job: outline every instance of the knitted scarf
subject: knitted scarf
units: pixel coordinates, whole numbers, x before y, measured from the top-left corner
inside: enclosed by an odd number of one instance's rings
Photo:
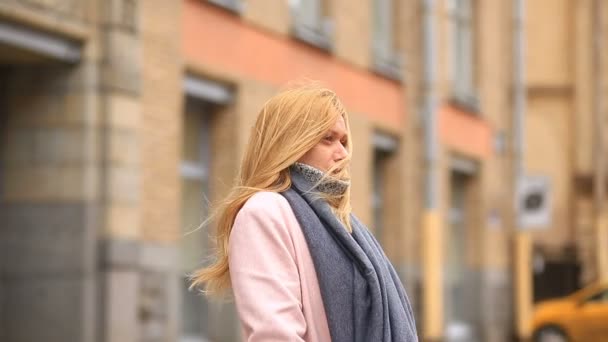
[[[409,342],[418,341],[413,313],[405,291],[396,272],[377,241],[365,226],[353,214],[351,217],[353,230],[351,235],[333,213],[328,203],[318,195],[319,189],[314,187],[316,183],[302,173],[301,167],[294,166],[290,168],[292,187],[282,194],[288,201],[300,225],[308,245],[316,271],[326,314],[332,342],[372,341],[391,342]]]

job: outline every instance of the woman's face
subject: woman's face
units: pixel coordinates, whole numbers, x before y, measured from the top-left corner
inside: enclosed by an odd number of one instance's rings
[[[345,122],[342,116],[339,116],[333,127],[327,131],[322,139],[311,149],[298,160],[300,162],[314,167],[322,171],[326,172],[331,169],[334,165],[348,156],[346,145],[348,137]]]

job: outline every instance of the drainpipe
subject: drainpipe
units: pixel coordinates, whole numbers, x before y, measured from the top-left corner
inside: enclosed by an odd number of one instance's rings
[[[527,97],[525,78],[525,32],[524,28],[525,16],[525,0],[514,0],[513,5],[513,69],[514,79],[513,96],[514,160],[515,189],[519,189],[524,176],[525,116]],[[519,225],[519,207],[515,205],[514,231],[515,281],[515,319],[517,336],[521,340],[526,340],[531,337],[532,295],[531,252],[531,240],[530,233],[521,229]],[[514,204],[518,202],[516,190]]]
[[[439,186],[437,120],[437,98],[435,91],[437,75],[436,66],[436,59],[435,22],[434,18],[435,0],[423,0],[423,63],[424,67],[423,84],[423,96],[424,100],[423,113],[425,143],[424,152],[426,164],[425,187],[425,206],[423,218],[423,268],[424,272],[423,319],[423,334],[425,340],[439,340],[442,335],[443,312],[442,269],[441,248],[442,244],[441,223],[439,212],[438,190]]]
[[[593,182],[594,202],[594,227],[596,235],[596,244],[595,248],[596,252],[597,278],[601,281],[608,281],[608,215],[606,201],[606,175],[607,171],[606,164],[606,142],[603,138],[605,133],[606,117],[602,95],[603,88],[604,84],[603,80],[604,76],[603,48],[604,40],[603,11],[602,1],[593,0],[593,34],[594,38],[593,45],[594,93],[594,139],[593,150],[595,165],[595,169]]]

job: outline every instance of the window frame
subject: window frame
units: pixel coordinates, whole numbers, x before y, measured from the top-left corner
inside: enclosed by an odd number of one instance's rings
[[[480,106],[477,87],[477,80],[475,67],[477,58],[476,54],[478,41],[476,33],[476,20],[477,4],[476,0],[448,0],[449,7],[451,34],[451,77],[452,89],[450,97],[450,102],[456,106],[461,108],[469,112],[476,113],[480,113]]]
[[[604,304],[608,305],[608,290],[606,287],[595,292],[591,295],[587,296],[583,302],[585,305],[590,304],[600,304],[604,305]]]
[[[371,44],[372,60],[372,67],[375,72],[390,79],[398,81],[402,81],[403,77],[402,69],[404,64],[403,59],[403,53],[399,49],[396,42],[401,33],[397,31],[400,11],[399,1],[395,0],[372,0],[371,6],[372,20],[372,40]],[[380,20],[380,26],[377,25]]]
[[[217,6],[237,14],[242,14],[244,10],[244,4],[242,0],[206,0],[210,3]]]
[[[381,132],[374,132],[372,139],[373,152],[372,183],[372,216],[374,226],[373,230],[377,240],[382,244],[383,235],[387,231],[384,222],[386,218],[385,202],[386,190],[385,192],[386,183],[383,179],[387,161],[395,157],[398,152],[398,139],[392,136]]]
[[[187,119],[188,114],[193,112],[200,117],[199,138],[197,143],[198,149],[198,160],[188,160],[182,153],[180,157],[179,173],[181,185],[186,180],[200,181],[203,185],[203,189],[209,189],[209,170],[211,166],[211,146],[210,123],[213,112],[213,104],[191,96],[186,96],[183,117],[184,125],[188,124]],[[209,314],[209,304],[205,298],[196,295],[187,289],[189,281],[189,276],[183,272],[192,271],[190,270],[185,270],[186,266],[180,261],[179,271],[181,275],[180,297],[183,301],[179,309],[183,316],[185,307],[184,302],[188,297],[196,297],[199,303],[195,309],[198,312],[202,312],[201,323],[198,327],[198,333],[193,333],[185,330],[185,325],[186,319],[182,316],[182,320],[179,332],[179,342],[208,342],[209,327],[205,325]],[[203,252],[209,247],[207,241],[200,241]],[[180,254],[189,255],[183,249],[187,246],[180,246]],[[201,193],[201,198],[205,198],[205,193]],[[184,135],[182,139],[185,139],[186,132],[183,130]],[[186,203],[182,203],[182,212]],[[184,193],[182,191],[182,201],[184,197]],[[181,226],[185,226],[184,221]],[[189,235],[193,237],[197,235]]]
[[[292,26],[291,33],[293,37],[299,40],[323,50],[329,51],[333,50],[334,23],[328,9],[329,5],[328,0],[289,0],[289,5],[292,21]],[[309,4],[316,1],[316,13],[305,13],[306,8],[301,6],[305,2]],[[309,17],[312,19],[307,19]]]

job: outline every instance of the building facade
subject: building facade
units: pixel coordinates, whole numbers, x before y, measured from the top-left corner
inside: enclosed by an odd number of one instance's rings
[[[510,1],[411,1],[409,12],[414,13],[411,25],[418,28],[417,33],[406,37],[410,42],[408,91],[420,114],[410,123],[413,151],[408,165],[419,168],[412,180],[417,187],[410,187],[409,192],[418,194],[414,223],[405,228],[417,231],[415,239],[408,242],[416,252],[420,273],[418,282],[422,290],[419,298],[421,334],[427,340],[502,341],[509,339],[512,333],[512,286],[510,244],[512,229],[512,153],[508,142],[512,133],[510,91],[512,80],[511,71],[512,11]]]
[[[213,225],[202,225],[214,203],[226,194],[235,176],[252,124],[265,101],[291,81],[318,80],[336,91],[349,112],[354,145],[352,199],[354,213],[376,234],[401,277],[414,306],[421,339],[432,341],[508,341],[514,336],[529,337],[527,325],[533,300],[557,295],[607,275],[607,259],[601,252],[606,240],[606,142],[608,58],[601,37],[608,37],[608,6],[601,1],[545,0],[525,1],[520,20],[511,0],[360,0],[291,0],[287,1],[229,0],[138,1],[134,0],[6,0],[0,2],[0,341],[238,341],[239,327],[233,303],[209,300],[188,289],[188,273],[201,266],[213,247],[208,237]],[[518,165],[526,173],[548,180],[551,203],[548,224],[522,231],[515,210]],[[516,98],[523,99],[523,122],[516,121]],[[521,89],[515,75],[523,69]],[[518,48],[526,53],[517,60]]]
[[[606,94],[606,58],[605,47],[607,7],[600,1],[561,1],[544,8],[549,2],[537,1],[528,5],[529,17],[537,17],[541,12],[547,23],[530,21],[528,37],[529,62],[527,77],[529,116],[526,123],[528,130],[526,138],[529,142],[525,161],[530,171],[548,175],[551,179],[554,202],[551,229],[534,231],[534,240],[538,246],[538,254],[550,263],[576,263],[580,283],[585,284],[601,277],[603,267],[596,243],[598,239],[597,221],[599,216],[605,215],[605,203],[599,209],[596,204],[597,181],[602,182],[605,194],[606,184],[605,167],[597,163],[605,163],[606,147],[606,104],[602,99]],[[548,32],[545,27],[552,26],[559,28],[560,32]],[[603,168],[604,175],[598,180],[598,166]],[[550,60],[545,55],[555,55]],[[602,202],[607,201],[604,194]]]
[[[534,282],[533,291],[534,301],[563,295],[591,283],[608,279],[608,255],[607,218],[608,212],[606,159],[608,110],[604,99],[608,93],[606,43],[608,7],[604,1],[562,1],[554,2],[537,1],[527,4],[528,18],[542,17],[543,21],[528,20],[526,88],[528,99],[526,123],[526,147],[525,164],[530,173],[542,175],[551,181],[552,204],[551,226],[531,232]],[[548,26],[553,26],[559,31],[547,31]]]
[[[200,266],[209,249],[209,227],[195,230],[205,219],[209,204],[225,195],[235,175],[251,124],[264,102],[291,80],[316,79],[336,90],[349,110],[357,154],[353,167],[353,206],[362,220],[382,232],[382,239],[393,243],[388,252],[400,256],[399,228],[402,179],[399,170],[406,103],[401,71],[397,8],[386,1],[359,7],[344,1],[281,2],[272,6],[261,1],[65,1],[50,3],[43,1],[7,1],[0,4],[2,39],[2,231],[1,340],[18,341],[44,340],[55,341],[171,341],[236,340],[240,332],[232,304],[219,304],[187,290],[187,274]]]
[[[422,257],[423,311],[423,335],[432,339],[448,338],[465,330],[477,340],[502,340],[511,335],[525,338],[531,335],[529,324],[533,302],[567,294],[588,283],[606,278],[606,205],[606,129],[608,113],[604,99],[606,93],[606,4],[601,1],[565,1],[432,1],[412,2],[413,25],[423,32],[404,36],[415,47],[406,57],[412,62],[408,84],[408,97],[416,99],[425,119],[430,116],[426,105],[430,96],[436,114],[435,151],[429,157],[429,129],[424,119],[410,127],[421,127],[423,131],[416,139],[427,146],[416,150],[426,155],[408,165],[420,165],[425,160],[425,175],[415,178],[428,185],[430,169],[437,174],[435,190],[424,188],[428,200],[413,213],[424,213],[415,226],[432,236],[409,240],[421,242],[425,251],[414,254]],[[525,178],[541,179],[546,185],[542,187],[542,208],[526,208],[518,188],[518,172]],[[517,210],[544,212],[545,220],[523,224]],[[517,120],[517,96],[522,99],[521,120]],[[436,204],[429,207],[429,196]]]

